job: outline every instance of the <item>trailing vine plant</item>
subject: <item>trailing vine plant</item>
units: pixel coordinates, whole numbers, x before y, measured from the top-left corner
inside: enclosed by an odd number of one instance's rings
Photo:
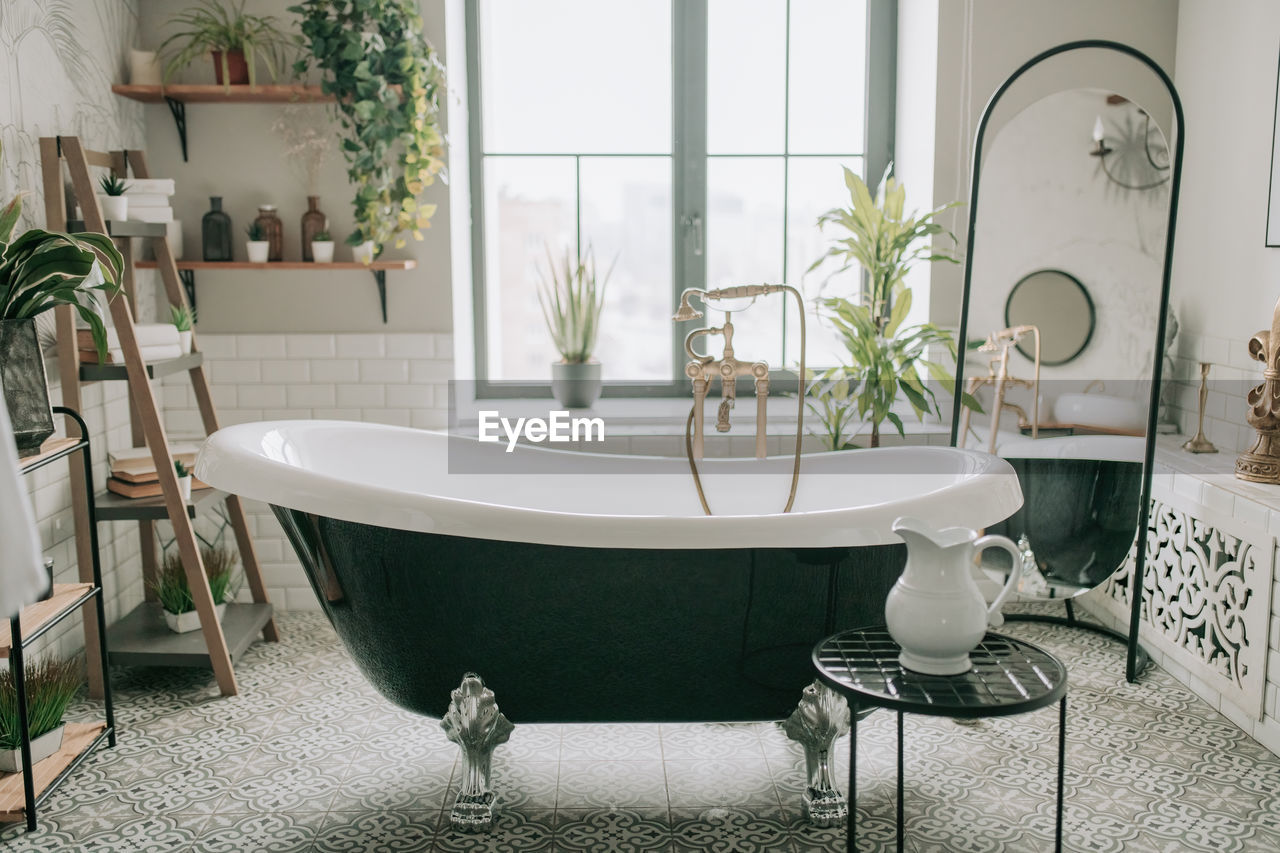
[[[288,9],[299,16],[303,43],[308,49],[294,67],[300,76],[313,66],[322,71],[322,91],[334,96],[343,131],[342,149],[355,190],[354,207],[356,228],[346,241],[353,245],[373,241],[375,257],[388,242],[402,248],[406,231],[419,241],[437,206],[418,201],[426,187],[445,174],[444,140],[440,125],[440,102],[445,92],[444,71],[437,54],[425,38],[417,0],[303,0]]]

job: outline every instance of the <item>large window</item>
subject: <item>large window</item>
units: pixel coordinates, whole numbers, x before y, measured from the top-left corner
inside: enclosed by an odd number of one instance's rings
[[[545,381],[554,354],[537,301],[538,271],[554,259],[590,248],[601,273],[612,267],[598,352],[607,381],[629,381],[628,390],[673,391],[684,383],[681,343],[692,324],[674,325],[670,318],[682,288],[786,281],[815,296],[826,273],[805,273],[824,245],[815,223],[820,213],[847,200],[841,167],[863,174],[885,164],[891,131],[892,89],[891,47],[875,49],[865,0],[468,0],[477,376],[483,394],[514,393],[510,381]],[[766,359],[774,368],[793,366],[799,354],[794,306],[772,302],[735,316],[739,355]],[[836,349],[810,319],[809,364],[834,364]],[[852,270],[825,283],[833,292],[857,293],[858,277]],[[890,61],[872,62],[868,51],[887,50]]]

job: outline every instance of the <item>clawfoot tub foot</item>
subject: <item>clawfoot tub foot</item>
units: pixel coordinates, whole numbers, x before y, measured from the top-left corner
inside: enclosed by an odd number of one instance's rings
[[[463,765],[460,789],[450,815],[451,824],[456,830],[477,831],[487,829],[492,825],[494,795],[491,788],[491,761],[494,748],[508,740],[514,726],[499,710],[493,692],[484,686],[482,679],[474,673],[466,673],[458,689],[451,690],[451,703],[440,723],[447,737],[461,748]]]
[[[848,820],[848,802],[835,786],[832,776],[831,757],[834,741],[850,729],[850,709],[845,699],[823,684],[816,681],[804,688],[802,697],[795,711],[780,725],[786,735],[804,748],[806,762],[807,782],[803,797],[803,813],[811,824],[818,827],[840,826]]]

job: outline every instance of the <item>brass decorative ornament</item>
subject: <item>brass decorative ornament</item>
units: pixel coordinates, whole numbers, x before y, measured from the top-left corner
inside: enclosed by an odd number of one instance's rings
[[[1183,449],[1192,453],[1218,453],[1217,448],[1205,437],[1203,429],[1208,392],[1208,376],[1212,363],[1202,362],[1200,366],[1200,378],[1198,428],[1195,436],[1182,445]]]
[[[1238,458],[1236,464],[1236,476],[1240,479],[1255,482],[1280,485],[1280,301],[1277,301],[1270,330],[1259,331],[1248,343],[1250,357],[1264,363],[1263,382],[1250,390],[1247,396],[1248,410],[1246,421],[1258,431],[1258,437],[1253,447]]]

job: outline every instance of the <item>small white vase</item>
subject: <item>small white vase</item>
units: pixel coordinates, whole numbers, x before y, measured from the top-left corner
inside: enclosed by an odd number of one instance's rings
[[[164,618],[170,630],[176,633],[187,633],[201,628],[198,612],[193,610],[179,614],[174,614],[164,610]],[[226,603],[216,605],[215,610],[220,623],[225,615]]]
[[[373,258],[373,251],[374,249],[372,241],[366,241],[358,245],[352,247],[353,260],[360,263],[370,263]]]
[[[32,765],[34,765],[56,753],[61,747],[65,726],[60,724],[58,727],[32,740],[30,744]],[[13,773],[23,771],[21,749],[0,751],[0,772]]]
[[[156,52],[133,49],[130,53],[130,83],[134,85],[162,85],[162,69]]]
[[[333,241],[311,241],[311,249],[314,262],[319,263],[330,263],[333,261],[335,245]]]
[[[179,331],[179,344],[183,354],[189,354],[192,349],[192,330],[186,330],[184,331]]]
[[[249,263],[268,263],[270,243],[267,241],[246,241],[246,250]]]
[[[180,494],[184,501],[190,501],[192,490],[192,479],[191,474],[183,477],[178,477],[178,482]]]
[[[111,221],[128,221],[128,196],[112,196],[100,194],[98,199],[104,219]]]

